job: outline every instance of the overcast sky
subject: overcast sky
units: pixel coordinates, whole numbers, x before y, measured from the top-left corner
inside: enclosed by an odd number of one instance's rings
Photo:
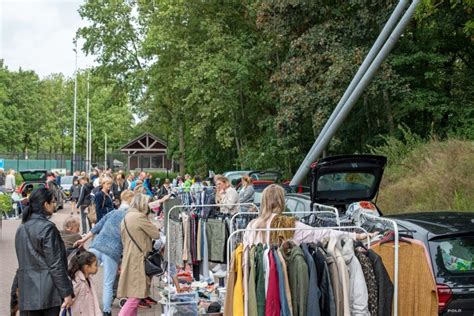
[[[33,70],[42,77],[46,76],[52,73],[62,73],[68,76],[72,76],[74,72],[75,55],[73,49],[73,39],[78,28],[87,24],[80,17],[77,11],[83,0],[0,0],[0,59],[3,59],[10,70],[16,70],[20,67],[26,70]],[[84,56],[79,50],[78,59],[78,68],[84,68],[93,64],[93,58]]]

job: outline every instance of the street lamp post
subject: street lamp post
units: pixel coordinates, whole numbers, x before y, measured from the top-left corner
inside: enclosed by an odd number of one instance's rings
[[[87,82],[87,92],[86,111],[86,162],[85,166],[86,172],[88,172],[89,174],[91,161],[89,160],[90,152],[90,135],[89,130],[90,126],[89,109],[89,73],[88,71]]]
[[[77,113],[77,57],[78,59],[77,52],[77,42],[76,40],[74,49],[75,55],[75,74],[74,95],[74,101],[73,128],[73,157],[71,174],[75,171],[76,159],[76,133]]]

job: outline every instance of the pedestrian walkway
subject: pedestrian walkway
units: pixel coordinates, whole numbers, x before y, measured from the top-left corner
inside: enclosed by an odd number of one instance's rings
[[[4,220],[2,226],[0,244],[0,315],[10,315],[10,292],[11,286],[18,264],[16,256],[14,243],[15,239],[15,233],[18,227],[21,223],[21,220]],[[60,210],[51,217],[51,221],[53,221],[59,229],[62,229],[62,224],[67,217],[71,215],[71,207],[70,203],[66,203],[63,210]],[[138,315],[143,316],[161,316],[161,307],[158,305],[150,309],[139,309]],[[99,272],[94,276],[97,293],[99,298],[99,302],[102,302],[102,268],[99,268]],[[118,314],[120,308],[118,304],[118,300],[115,300],[112,312],[114,316]],[[157,299],[156,292],[153,285],[152,288],[152,296]],[[76,212],[72,215],[79,218]]]

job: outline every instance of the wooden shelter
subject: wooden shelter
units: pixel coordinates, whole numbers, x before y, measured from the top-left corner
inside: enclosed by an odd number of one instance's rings
[[[174,162],[167,158],[167,143],[161,139],[149,133],[145,133],[131,141],[120,149],[120,151],[126,153],[128,158],[128,170],[155,171],[174,171]]]

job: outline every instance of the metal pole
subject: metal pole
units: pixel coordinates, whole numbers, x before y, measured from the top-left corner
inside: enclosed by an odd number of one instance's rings
[[[89,168],[88,172],[90,173],[92,169],[92,129],[91,120],[89,123],[89,163]]]
[[[105,146],[104,155],[104,170],[107,169],[107,133],[105,133],[105,144],[104,148]]]
[[[354,90],[357,84],[358,84],[372,62],[390,34],[393,30],[397,22],[408,4],[408,0],[400,0],[372,47],[345,92],[315,141],[308,154],[307,157],[314,151],[324,135],[332,124],[347,100]],[[306,159],[300,167],[297,173],[303,168],[310,165],[313,161],[307,161]]]
[[[89,135],[89,86],[90,88],[89,82],[90,74],[88,71],[87,82],[87,90],[86,109],[86,159],[85,170],[89,171],[89,163],[90,165],[89,156],[89,147],[90,149],[89,142],[90,142]]]
[[[75,55],[75,73],[74,94],[74,104],[73,125],[74,123],[73,130],[73,157],[72,168],[71,172],[72,174],[75,170],[76,150],[76,133],[77,113],[77,62],[78,58],[77,53],[77,42],[76,40],[74,49]]]
[[[414,0],[405,13],[380,51],[353,91],[353,92],[342,107],[340,111],[334,119],[331,125],[327,128],[327,132],[319,138],[319,142],[315,142],[311,150],[307,155],[292,179],[289,186],[295,186],[302,182],[303,179],[309,170],[311,164],[321,153],[342,124],[349,113],[365,89],[369,84],[382,63],[388,55],[395,45],[406,26],[409,22],[419,1],[420,0]]]

